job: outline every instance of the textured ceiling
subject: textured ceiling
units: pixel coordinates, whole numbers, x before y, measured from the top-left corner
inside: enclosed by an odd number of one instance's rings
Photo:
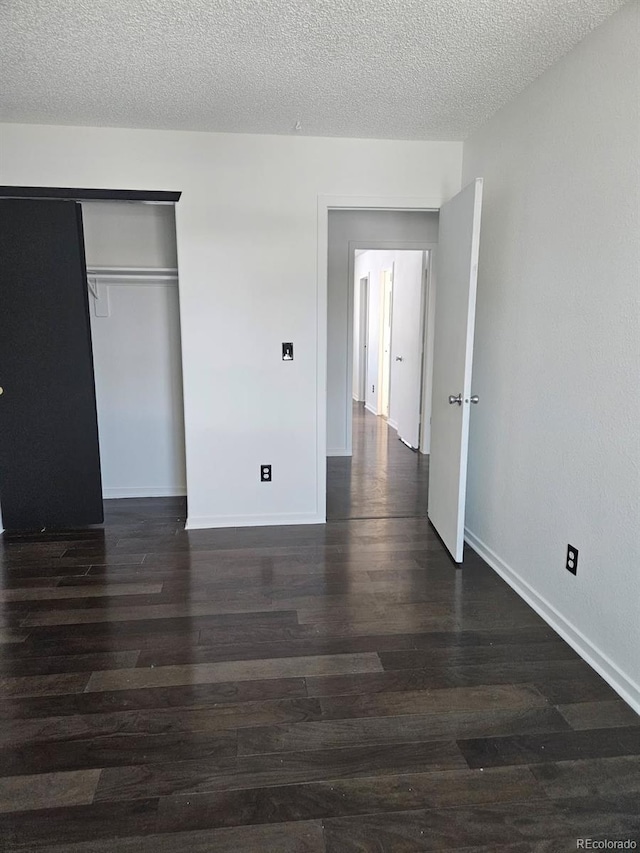
[[[289,134],[300,120],[303,135],[417,139],[461,139],[624,3],[620,0],[0,0],[0,114],[5,121]]]

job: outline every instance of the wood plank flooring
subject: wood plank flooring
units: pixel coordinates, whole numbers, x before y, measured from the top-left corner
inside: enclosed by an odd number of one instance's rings
[[[403,517],[426,515],[428,484],[428,456],[410,451],[398,438],[395,430],[388,428],[386,422],[366,411],[363,403],[354,403],[352,425],[353,456],[349,457],[329,457],[327,461],[327,519]]]
[[[470,550],[462,570],[451,564],[422,513],[426,464],[389,435],[397,443],[379,478],[392,486],[383,500],[381,485],[371,506],[345,492],[334,505],[344,514],[372,511],[375,517],[335,519],[324,526],[184,532],[184,504],[176,499],[109,501],[104,529],[3,536],[0,546],[0,848],[3,853],[179,853],[407,853],[430,850],[478,853],[550,853],[575,850],[578,838],[640,841],[640,718]],[[411,464],[414,478],[402,491]],[[334,499],[345,484],[332,484]],[[379,422],[360,429],[380,431]]]

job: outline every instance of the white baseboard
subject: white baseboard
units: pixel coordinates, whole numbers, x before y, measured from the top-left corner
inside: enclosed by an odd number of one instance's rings
[[[275,514],[248,516],[190,516],[187,520],[185,530],[191,530],[217,528],[242,527],[273,526],[316,524],[325,524],[326,520],[324,516],[313,513],[302,513],[290,515],[281,515]]]
[[[389,418],[387,420],[387,425],[397,431],[398,427],[397,422]]]
[[[180,486],[178,487],[108,487],[103,488],[103,499],[107,500],[111,499],[141,497],[162,497],[187,496],[187,491],[186,486]]]
[[[343,447],[344,448],[333,448],[327,449],[326,455],[329,457],[340,457],[351,456],[352,454],[348,449]]]
[[[465,528],[465,540],[557,633],[636,711],[640,714],[640,686],[622,671],[605,653],[600,650],[578,629],[563,616],[553,605],[540,595],[487,545],[467,528]]]
[[[365,402],[364,408],[372,414],[377,417],[378,416],[378,412],[372,408],[369,404]]]

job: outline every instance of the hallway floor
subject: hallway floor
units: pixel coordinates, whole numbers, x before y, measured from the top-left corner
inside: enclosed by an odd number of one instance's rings
[[[640,718],[471,550],[461,571],[453,566],[424,517],[424,460],[370,428],[364,420],[358,440],[375,455],[397,456],[403,476],[382,478],[377,487],[373,511],[419,513],[419,517],[334,520],[323,526],[184,531],[184,502],[174,499],[108,501],[105,529],[3,537],[0,541],[0,848],[5,853],[406,853],[434,850],[464,853],[561,853],[576,850],[576,838],[640,839]],[[350,477],[331,485],[333,513],[371,511],[358,495],[371,459],[353,463]],[[408,499],[402,493],[402,477],[408,477]]]
[[[426,517],[428,485],[428,456],[412,451],[398,439],[397,432],[388,426],[385,420],[366,411],[363,403],[353,403],[353,457],[329,457],[327,461],[327,519],[414,517]]]

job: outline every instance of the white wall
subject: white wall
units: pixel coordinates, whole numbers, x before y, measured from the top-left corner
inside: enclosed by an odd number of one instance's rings
[[[16,125],[0,127],[1,184],[133,188],[182,190],[183,196],[176,207],[190,526],[205,526],[323,520],[325,508],[318,505],[318,449],[321,438],[317,395],[318,363],[317,256],[319,195],[450,197],[460,187],[461,143],[427,143]],[[294,341],[295,361],[281,362],[281,341]],[[273,464],[273,483],[259,483],[259,463]]]
[[[327,364],[327,455],[347,455],[350,451],[350,428],[351,384],[349,343],[349,325],[352,321],[352,304],[350,298],[352,288],[349,271],[349,252],[357,247],[368,248],[383,241],[397,244],[399,248],[405,243],[438,243],[438,213],[390,210],[330,210],[329,215]],[[408,193],[409,197],[421,194],[427,188],[424,182],[416,181]],[[459,189],[459,184],[449,183],[450,188],[443,197],[448,198]]]
[[[470,539],[599,669],[640,711],[640,477],[638,472],[640,423],[639,222],[638,3],[634,1],[609,19],[464,143],[464,182],[483,175],[485,192],[480,255],[473,390],[481,399],[472,412],[467,517]],[[580,549],[577,578],[564,569],[567,542]]]
[[[150,204],[110,201],[106,202],[86,202],[82,203],[85,246],[87,266],[103,266],[173,268],[177,267],[177,258],[175,224],[175,214],[173,205]]]
[[[90,307],[103,491],[105,498],[186,495],[186,486],[178,292],[177,283],[150,278],[143,283],[124,279],[101,285],[102,290],[108,287],[109,317],[95,316],[94,299],[90,296]]]

